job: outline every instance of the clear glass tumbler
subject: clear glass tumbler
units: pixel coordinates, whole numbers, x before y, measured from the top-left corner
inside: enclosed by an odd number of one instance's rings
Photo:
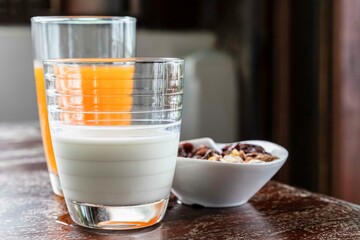
[[[181,122],[183,88],[184,60],[172,58],[130,58],[128,59],[69,59],[44,61],[47,103],[52,141],[65,200],[70,214],[74,222],[85,227],[104,229],[130,229],[150,226],[160,221],[165,214],[175,169]]]
[[[52,187],[54,192],[58,195],[63,196],[62,191],[58,176],[57,167],[52,147],[47,116],[45,90],[44,78],[42,61],[49,59],[82,58],[118,58],[131,57],[135,56],[136,34],[136,19],[129,17],[33,17],[31,21],[34,61],[34,70],[36,83],[37,99],[42,138]]]

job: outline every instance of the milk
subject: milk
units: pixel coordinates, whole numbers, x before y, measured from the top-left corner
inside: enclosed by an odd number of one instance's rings
[[[166,131],[164,126],[150,126],[136,127],[132,126],[116,127],[86,126],[66,127],[62,126],[60,131],[56,129],[52,131],[52,138],[60,179],[65,197],[68,200],[77,202],[112,206],[144,204],[158,201],[168,196],[171,186],[175,169],[179,136],[178,131]]]

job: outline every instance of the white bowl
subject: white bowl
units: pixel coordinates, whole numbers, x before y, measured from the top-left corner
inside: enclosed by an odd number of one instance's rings
[[[196,204],[206,207],[231,207],[238,206],[245,203],[269,181],[281,167],[288,157],[288,151],[284,148],[274,143],[265,141],[255,140],[250,141],[242,141],[239,143],[247,143],[261,146],[269,153],[280,158],[271,162],[255,163],[239,163],[217,162],[190,158],[178,157],[176,167],[175,174],[172,187],[172,191],[181,202],[190,205]],[[202,144],[219,150],[227,144],[216,144],[211,138],[200,138],[181,142],[181,143],[188,142],[193,144],[195,148]]]

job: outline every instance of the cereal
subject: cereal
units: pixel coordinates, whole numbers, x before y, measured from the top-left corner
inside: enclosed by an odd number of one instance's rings
[[[216,161],[234,163],[255,163],[270,162],[279,158],[265,151],[265,149],[260,146],[251,144],[237,143],[231,144],[226,146],[222,148],[222,154],[213,149],[205,145],[201,145],[195,149],[193,145],[185,142],[179,145],[178,152],[178,157],[194,158],[198,159],[202,159],[212,161]]]

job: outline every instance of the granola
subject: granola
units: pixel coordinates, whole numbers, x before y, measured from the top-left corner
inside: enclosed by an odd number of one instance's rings
[[[226,146],[222,148],[222,152],[220,153],[213,149],[205,145],[201,145],[195,149],[192,143],[185,142],[179,145],[178,152],[178,156],[181,157],[201,159],[212,161],[228,162],[233,163],[255,163],[270,162],[279,158],[265,151],[265,149],[260,146],[251,144],[237,143],[231,144]]]

